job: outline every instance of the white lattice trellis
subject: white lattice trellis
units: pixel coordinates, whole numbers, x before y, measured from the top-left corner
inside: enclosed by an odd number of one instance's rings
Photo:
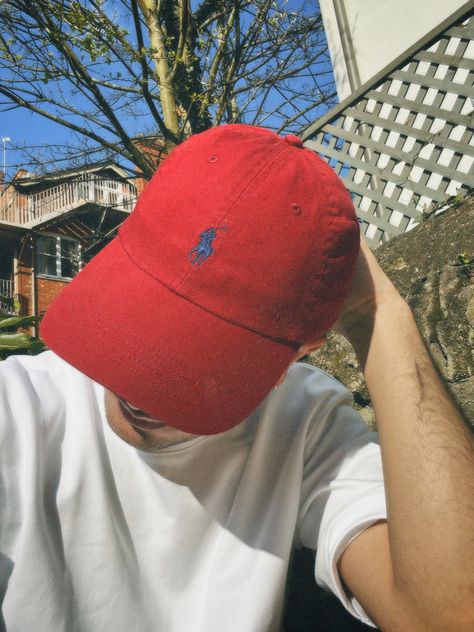
[[[457,14],[408,51],[375,78],[301,134],[306,145],[323,156],[342,178],[353,197],[366,238],[375,247],[395,235],[408,230],[418,222],[423,212],[474,186],[474,136],[473,132],[474,92],[474,18],[472,9],[468,14]]]

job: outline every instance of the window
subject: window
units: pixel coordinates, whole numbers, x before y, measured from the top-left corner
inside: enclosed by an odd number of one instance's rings
[[[42,236],[37,239],[38,265],[38,274],[43,275],[61,278],[73,278],[81,268],[81,247],[79,242],[69,238],[57,236]]]

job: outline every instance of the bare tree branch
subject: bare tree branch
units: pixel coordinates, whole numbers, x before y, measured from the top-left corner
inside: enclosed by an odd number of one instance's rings
[[[64,127],[74,136],[62,152],[55,152],[61,165],[77,151],[79,156],[120,156],[149,178],[155,170],[157,155],[166,143],[168,150],[188,136],[218,124],[236,122],[266,125],[280,132],[297,131],[310,115],[328,107],[335,94],[321,20],[316,3],[288,8],[283,0],[184,0],[5,0],[0,2],[0,112],[19,107]],[[148,136],[162,139],[153,151],[143,140]]]

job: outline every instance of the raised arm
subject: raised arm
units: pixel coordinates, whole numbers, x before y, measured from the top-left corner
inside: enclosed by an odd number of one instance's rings
[[[387,502],[388,521],[372,526],[351,543],[340,558],[339,569],[348,588],[383,632],[472,632],[474,628],[474,436],[466,425],[436,372],[409,308],[381,268],[363,240],[351,294],[334,330],[345,335],[355,349],[370,392],[379,431]]]

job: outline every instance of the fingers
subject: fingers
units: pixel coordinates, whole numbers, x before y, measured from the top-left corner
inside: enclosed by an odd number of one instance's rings
[[[389,299],[395,295],[399,297],[398,291],[388,276],[381,267],[369,245],[365,238],[361,234],[360,251],[360,259],[355,274],[359,276],[358,282],[359,288],[366,292],[372,292],[376,298],[376,303]]]

